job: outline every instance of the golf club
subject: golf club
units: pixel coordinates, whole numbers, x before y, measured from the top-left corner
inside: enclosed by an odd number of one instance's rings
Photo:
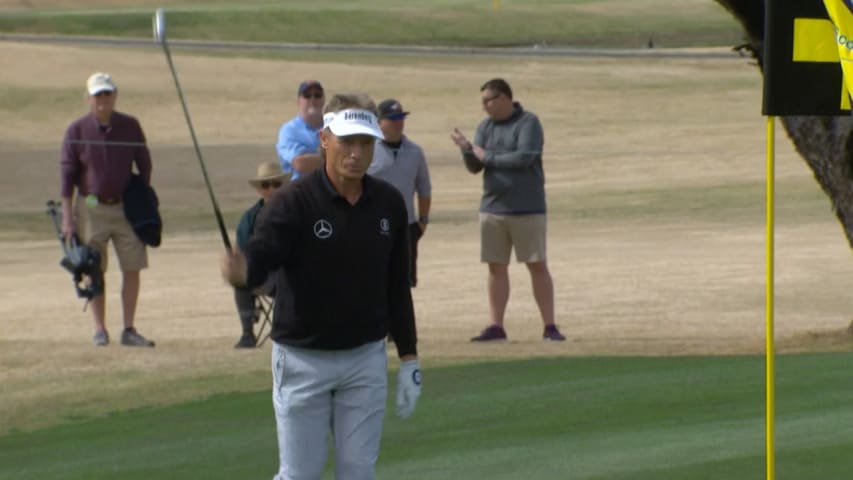
[[[67,238],[63,234],[61,226],[62,220],[61,203],[50,200],[47,204],[47,214],[51,217],[64,255],[59,265],[72,274],[74,287],[78,297],[87,299],[83,310],[93,298],[103,294],[104,290],[104,277],[101,267],[101,254],[95,249],[87,245],[80,243],[78,236],[74,234]]]
[[[155,41],[161,44],[167,60],[187,122],[195,150],[213,207],[220,231],[226,250],[231,251],[231,245],[227,231],[209,179],[205,165],[194,130],[191,119],[170,53],[166,33],[165,14],[163,8],[158,8],[155,13],[153,20],[153,32]]]

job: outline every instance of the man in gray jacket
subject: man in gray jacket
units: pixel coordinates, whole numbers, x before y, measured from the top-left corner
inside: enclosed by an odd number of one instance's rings
[[[423,150],[420,146],[409,139],[404,133],[405,119],[410,112],[404,110],[400,102],[394,99],[387,99],[380,103],[378,107],[380,128],[385,138],[376,140],[372,162],[367,172],[371,176],[385,180],[395,186],[400,192],[405,200],[409,219],[409,242],[410,278],[411,286],[415,287],[417,283],[417,261],[418,243],[427,228],[431,203],[431,185],[429,171]],[[414,203],[415,195],[417,199],[417,212]]]
[[[543,340],[558,341],[566,340],[555,324],[553,283],[546,261],[546,207],[542,161],[544,138],[542,126],[536,115],[523,109],[520,103],[513,101],[512,89],[505,80],[498,78],[488,81],[480,87],[483,108],[488,116],[478,126],[472,143],[456,128],[451,134],[452,141],[461,149],[466,168],[472,173],[483,171],[483,194],[480,207],[481,261],[489,265],[488,289],[491,324],[470,341],[502,341],[508,339],[503,324],[510,291],[508,268],[511,252],[514,247],[517,261],[525,263],[530,273],[533,291],[544,325]]]

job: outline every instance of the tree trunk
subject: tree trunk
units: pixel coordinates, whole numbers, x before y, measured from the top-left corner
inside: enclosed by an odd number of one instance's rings
[[[849,245],[853,248],[853,165],[853,118],[846,116],[787,116],[781,118],[782,124],[798,152],[812,170],[818,183],[831,201],[834,213],[841,224]],[[763,64],[763,53],[765,6],[763,0],[715,0],[730,12],[743,25],[747,38],[747,43],[736,48],[742,51],[748,51],[757,61],[760,69]],[[847,330],[853,334],[853,321]]]

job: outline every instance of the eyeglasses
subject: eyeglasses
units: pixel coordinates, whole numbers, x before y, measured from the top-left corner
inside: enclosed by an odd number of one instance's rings
[[[305,93],[301,94],[302,97],[306,99],[312,99],[310,98],[316,99],[320,99],[324,97],[324,94],[321,92],[314,92],[313,94],[309,93]]]
[[[501,96],[501,93],[498,93],[490,97],[483,97],[482,99],[482,103],[483,105],[487,105],[487,104]]]
[[[100,97],[104,96],[109,97],[113,95],[113,92],[111,91],[100,91],[96,93],[92,96],[99,97]]]
[[[282,184],[281,182],[276,182],[274,181],[270,182],[264,181],[260,183],[261,190],[262,189],[267,189],[271,188],[275,189],[279,188]]]

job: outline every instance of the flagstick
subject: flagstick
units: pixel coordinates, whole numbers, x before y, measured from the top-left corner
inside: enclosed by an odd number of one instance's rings
[[[767,122],[766,211],[766,350],[766,462],[767,480],[773,480],[775,476],[774,431],[774,396],[774,275],[774,178],[775,116],[767,116]]]

